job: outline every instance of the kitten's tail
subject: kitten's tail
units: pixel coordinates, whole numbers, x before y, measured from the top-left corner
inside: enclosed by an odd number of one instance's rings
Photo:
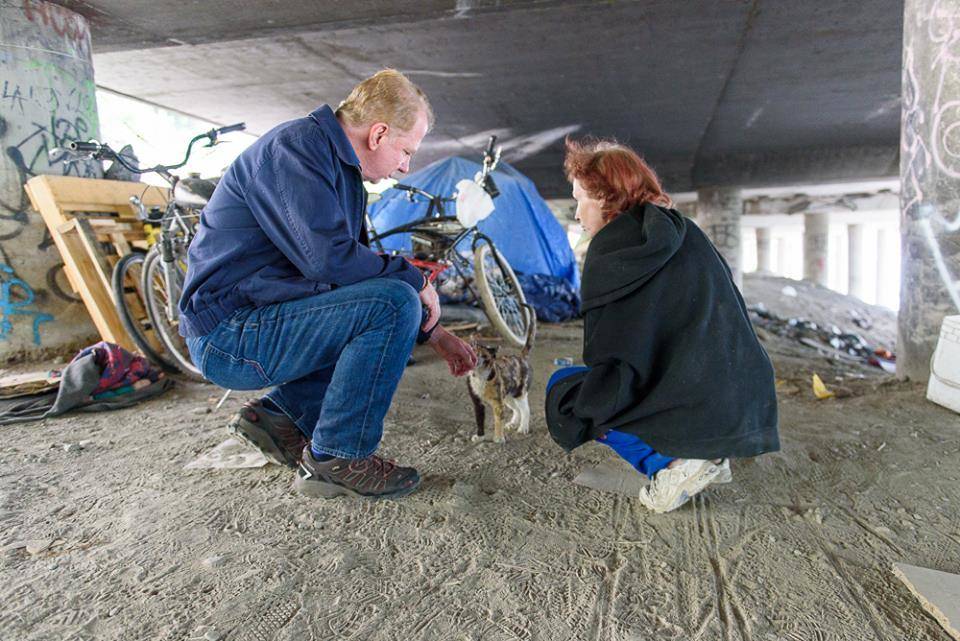
[[[524,303],[522,306],[527,315],[528,321],[527,334],[524,346],[521,351],[521,355],[525,358],[528,356],[533,346],[536,333],[536,314],[534,309],[531,305]]]

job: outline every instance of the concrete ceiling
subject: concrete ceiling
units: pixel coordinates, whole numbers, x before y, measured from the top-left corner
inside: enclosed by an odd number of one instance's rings
[[[590,2],[571,0],[372,0],[295,2],[252,0],[240,3],[223,0],[67,0],[60,2],[91,19],[96,80],[103,87],[222,123],[244,120],[257,134],[326,102],[336,104],[356,82],[386,65],[403,70],[429,94],[439,120],[415,161],[415,168],[452,153],[475,158],[488,133],[499,133],[506,144],[504,158],[532,178],[546,197],[569,194],[561,172],[563,136],[569,133],[614,136],[640,150],[660,173],[670,191],[679,191],[709,185],[756,186],[897,176],[898,162],[903,5],[901,0],[835,0],[829,3],[788,0],[653,0]]]

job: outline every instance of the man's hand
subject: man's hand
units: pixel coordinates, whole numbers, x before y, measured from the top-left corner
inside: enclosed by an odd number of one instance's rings
[[[451,374],[457,377],[463,376],[475,368],[477,364],[477,356],[469,344],[446,330],[441,326],[437,326],[427,343],[447,362]]]
[[[428,332],[439,322],[441,313],[438,294],[432,283],[431,284],[428,280],[426,286],[420,291],[419,296],[422,303],[427,308],[428,314],[421,328],[422,332]]]

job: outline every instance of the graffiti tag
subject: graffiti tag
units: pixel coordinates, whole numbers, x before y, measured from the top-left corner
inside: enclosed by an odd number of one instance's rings
[[[40,324],[54,320],[53,315],[35,310],[26,309],[34,303],[35,294],[29,285],[21,279],[16,277],[14,270],[6,264],[0,264],[0,319],[0,340],[8,340],[14,328],[12,316],[26,316],[32,318],[34,344],[41,345],[41,339],[39,329]]]

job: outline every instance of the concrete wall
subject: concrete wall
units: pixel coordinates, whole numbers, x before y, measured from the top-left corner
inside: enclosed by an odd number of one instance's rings
[[[34,359],[50,353],[65,353],[97,337],[86,310],[71,291],[62,271],[60,257],[39,214],[31,210],[22,184],[29,178],[41,174],[67,174],[100,178],[102,171],[97,163],[83,163],[67,167],[60,163],[51,164],[47,153],[67,140],[99,138],[99,131],[89,31],[86,19],[62,7],[34,0],[0,4],[0,145],[4,151],[0,158],[0,361]]]

